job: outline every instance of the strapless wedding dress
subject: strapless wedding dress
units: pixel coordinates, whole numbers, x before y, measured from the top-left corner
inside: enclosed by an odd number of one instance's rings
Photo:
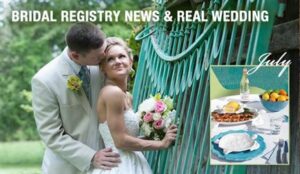
[[[109,170],[94,169],[90,174],[152,174],[151,168],[150,167],[147,161],[142,153],[138,151],[128,151],[116,148],[111,134],[107,124],[107,122],[104,122],[99,124],[99,130],[104,142],[105,146],[106,147],[110,147],[114,150],[112,151],[119,153],[121,161],[118,166]],[[124,114],[124,118],[125,124],[129,134],[133,136],[137,137],[139,133],[139,123],[138,118],[131,108],[130,110],[127,110]]]

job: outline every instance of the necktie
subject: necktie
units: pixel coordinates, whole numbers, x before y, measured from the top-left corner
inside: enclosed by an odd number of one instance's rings
[[[79,77],[82,81],[82,83],[83,81],[82,86],[87,97],[90,103],[90,74],[89,69],[85,66],[81,66],[81,68],[78,75],[79,75]]]

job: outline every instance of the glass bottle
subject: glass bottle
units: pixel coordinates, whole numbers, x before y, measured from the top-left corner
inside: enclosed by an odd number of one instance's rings
[[[240,82],[240,92],[241,100],[244,101],[248,101],[250,96],[250,89],[248,76],[248,72],[246,68],[243,68],[243,73],[242,78]]]

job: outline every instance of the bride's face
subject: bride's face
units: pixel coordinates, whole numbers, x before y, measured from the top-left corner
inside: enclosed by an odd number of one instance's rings
[[[107,51],[105,60],[104,61],[102,65],[102,68],[107,77],[113,79],[123,77],[127,77],[129,74],[132,67],[132,60],[129,56],[127,52],[122,46],[116,45],[114,46],[113,46]]]

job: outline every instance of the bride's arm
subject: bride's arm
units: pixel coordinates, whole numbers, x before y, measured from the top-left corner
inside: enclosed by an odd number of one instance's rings
[[[124,106],[125,108],[124,99],[125,95],[121,89],[116,87],[111,87],[105,91],[105,102],[106,114],[107,118],[106,119],[116,147],[121,149],[134,151],[136,150],[140,151],[145,150],[153,150],[166,148],[175,140],[177,128],[172,129],[167,132],[167,136],[161,141],[147,140],[140,139],[132,136],[128,134],[124,121]]]

